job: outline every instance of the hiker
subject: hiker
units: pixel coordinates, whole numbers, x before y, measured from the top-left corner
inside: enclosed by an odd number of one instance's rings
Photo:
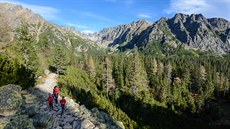
[[[58,95],[60,94],[60,90],[58,86],[55,86],[53,90],[54,100],[55,98],[55,103],[58,104]]]
[[[49,93],[48,101],[49,103],[50,110],[53,110],[53,101],[54,101],[51,93]]]
[[[61,100],[60,100],[62,112],[61,115],[63,115],[66,102],[66,101],[64,97],[64,95]]]

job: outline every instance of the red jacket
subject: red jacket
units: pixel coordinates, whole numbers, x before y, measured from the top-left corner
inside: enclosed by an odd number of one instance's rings
[[[60,100],[61,105],[62,104],[66,104],[66,100],[65,99],[61,99],[63,100]]]
[[[53,89],[53,93],[56,94],[60,94],[60,89],[57,87]]]
[[[49,96],[48,98],[48,102],[51,103],[53,103],[54,99],[53,101],[53,97]]]

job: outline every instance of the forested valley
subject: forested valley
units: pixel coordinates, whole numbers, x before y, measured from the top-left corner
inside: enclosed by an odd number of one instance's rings
[[[136,46],[128,52],[126,51],[113,53],[109,50],[102,50],[98,51],[93,48],[86,52],[80,52],[76,53],[74,49],[70,49],[61,42],[55,44],[49,42],[49,38],[52,38],[52,33],[48,31],[42,36],[38,43],[30,32],[27,24],[21,26],[17,31],[17,38],[9,45],[2,47],[3,51],[0,56],[0,81],[1,85],[12,83],[21,85],[25,88],[34,85],[37,78],[43,74],[42,72],[46,69],[59,74],[58,83],[61,89],[62,95],[68,96],[90,108],[97,107],[111,115],[115,119],[123,122],[127,129],[137,128],[154,129],[176,129],[181,128],[185,129],[212,128],[220,128],[218,122],[222,119],[220,115],[221,111],[229,112],[219,105],[225,102],[229,102],[230,97],[229,93],[230,89],[230,60],[228,55],[218,56],[213,55],[208,52],[204,52],[185,50],[181,49],[173,52],[164,51],[161,47],[154,46],[151,53]],[[72,47],[85,42],[80,38],[70,38]]]

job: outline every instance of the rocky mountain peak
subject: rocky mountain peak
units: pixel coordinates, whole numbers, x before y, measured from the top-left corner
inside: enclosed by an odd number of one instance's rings
[[[214,28],[215,30],[222,31],[227,29],[225,28],[230,28],[230,22],[222,18],[212,18],[208,19],[209,24],[211,24]]]
[[[186,21],[186,19],[190,16],[185,14],[179,13],[175,14],[176,15],[172,18],[174,21],[174,23],[178,23],[180,21]]]
[[[10,24],[12,28],[16,28],[20,25],[21,21],[31,24],[38,24],[40,22],[44,22],[45,20],[38,14],[33,13],[32,11],[26,8],[24,8],[20,5],[13,4],[9,3],[0,3],[0,13],[4,15],[5,15],[7,21],[9,21],[9,25]]]
[[[1,3],[0,1],[0,4],[1,10],[20,10],[24,8],[20,5],[8,3]]]

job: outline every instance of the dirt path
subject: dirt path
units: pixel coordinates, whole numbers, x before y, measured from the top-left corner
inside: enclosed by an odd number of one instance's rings
[[[46,93],[52,93],[52,91],[55,85],[57,85],[57,74],[51,73],[45,78],[44,79],[44,83],[43,84],[39,84],[34,87],[37,88],[42,91]]]

